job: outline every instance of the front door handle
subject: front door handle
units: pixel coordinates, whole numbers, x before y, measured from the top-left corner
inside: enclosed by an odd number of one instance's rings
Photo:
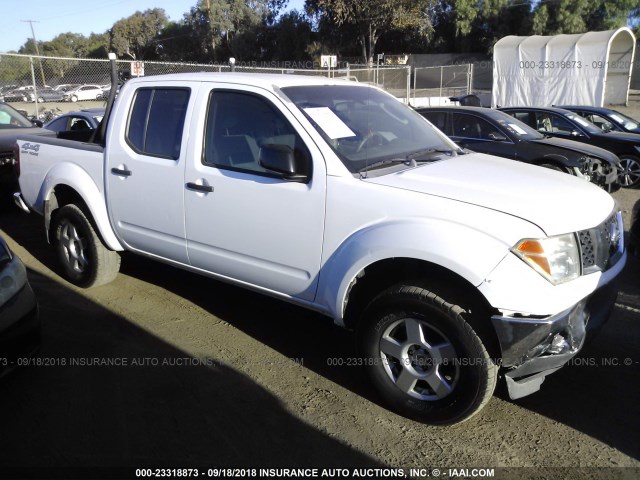
[[[111,171],[113,174],[121,176],[128,177],[132,175],[132,172],[129,170],[117,168],[112,168]]]
[[[202,192],[207,192],[209,193],[214,191],[214,187],[210,185],[204,185],[198,184],[191,182],[190,182],[185,185],[189,189],[194,190]]]

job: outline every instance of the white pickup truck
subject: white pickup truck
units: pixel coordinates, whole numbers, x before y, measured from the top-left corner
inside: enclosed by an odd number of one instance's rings
[[[358,336],[361,363],[385,402],[402,414],[435,424],[458,423],[474,415],[490,400],[498,378],[505,378],[512,399],[537,391],[545,377],[577,354],[590,331],[608,319],[617,294],[614,280],[626,263],[621,215],[612,197],[594,185],[561,173],[460,149],[425,119],[388,94],[372,86],[339,80],[303,76],[194,73],[132,79],[124,86],[107,117],[104,138],[93,143],[31,136],[19,139],[16,148],[20,190],[14,197],[20,208],[42,214],[49,241],[55,246],[67,280],[86,288],[113,280],[120,266],[119,252],[127,250],[179,267],[268,294],[325,314]]]

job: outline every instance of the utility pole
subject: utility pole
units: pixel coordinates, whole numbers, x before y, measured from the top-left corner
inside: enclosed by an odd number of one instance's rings
[[[36,52],[37,57],[38,56],[40,72],[42,81],[43,88],[46,84],[45,77],[42,64],[42,60],[41,60],[38,46],[33,25],[33,23],[39,23],[38,21],[28,20],[21,20],[21,22],[28,23],[30,24],[33,39]]]

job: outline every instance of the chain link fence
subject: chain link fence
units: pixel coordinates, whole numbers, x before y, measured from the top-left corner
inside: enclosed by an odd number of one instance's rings
[[[440,102],[442,98],[457,97],[471,93],[473,82],[473,64],[463,64],[461,65],[433,66],[427,67],[415,67],[413,73],[413,86],[411,92],[411,105],[416,107],[427,106]]]
[[[36,56],[0,53],[0,98],[31,116],[39,116],[44,111],[55,113],[91,107],[104,106],[110,89],[110,67],[108,59],[88,59]],[[236,72],[271,73],[316,75],[347,79],[379,86],[409,104],[410,94],[411,67],[406,66],[352,67],[329,69],[311,69],[262,67],[256,64],[236,64],[234,68]],[[227,64],[204,64],[148,61],[140,62],[117,60],[118,70],[126,76],[147,76],[176,73],[193,72],[228,72],[232,68]]]

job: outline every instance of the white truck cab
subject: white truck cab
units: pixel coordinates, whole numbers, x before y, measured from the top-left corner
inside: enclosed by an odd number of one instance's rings
[[[362,361],[380,395],[398,412],[436,425],[463,422],[481,409],[491,397],[501,372],[513,399],[537,391],[545,377],[578,353],[588,332],[606,321],[617,294],[614,281],[626,262],[621,214],[610,195],[589,183],[562,173],[462,150],[421,116],[376,87],[339,80],[289,75],[217,74],[200,73],[134,78],[122,87],[107,121],[106,137],[96,143],[34,137],[20,138],[17,145],[20,188],[15,201],[25,210],[43,214],[47,233],[71,282],[86,287],[110,282],[118,272],[121,251],[127,250],[192,271],[242,286],[321,312],[358,335]]]

